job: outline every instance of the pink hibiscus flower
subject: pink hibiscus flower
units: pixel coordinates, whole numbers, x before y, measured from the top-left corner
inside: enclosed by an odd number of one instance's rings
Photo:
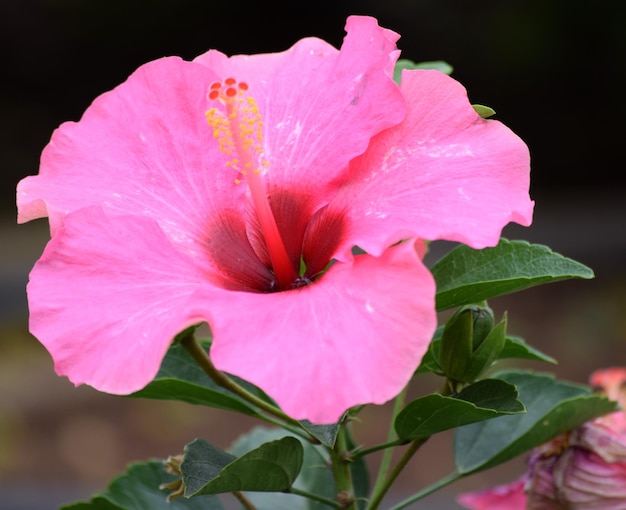
[[[141,66],[126,82],[96,99],[79,122],[63,123],[43,152],[39,174],[20,181],[17,196],[20,223],[47,215],[53,237],[33,270],[28,289],[32,332],[51,352],[57,373],[109,393],[126,394],[142,388],[154,377],[175,334],[196,323],[207,321],[215,337],[210,354],[217,368],[259,385],[292,417],[320,423],[334,422],[351,405],[389,401],[407,383],[424,354],[436,325],[433,279],[422,263],[425,239],[450,239],[480,248],[497,244],[502,227],[511,221],[529,225],[533,206],[529,198],[529,156],[525,144],[500,122],[482,120],[473,110],[461,85],[437,71],[405,71],[401,87],[392,81],[398,35],[380,27],[372,17],[350,17],[346,37],[340,51],[317,38],[305,38],[283,53],[228,57],[213,49],[190,62],[166,57]],[[354,245],[368,254],[353,257]]]
[[[529,471],[520,479],[511,484],[462,495],[457,499],[459,503],[472,510],[564,510],[626,510],[626,430],[623,411],[618,411],[586,423],[570,432],[558,437],[533,451],[529,460]],[[622,408],[626,402],[624,387],[626,380],[626,370],[621,367],[595,371],[590,378],[591,384],[603,390],[609,398],[620,403]]]

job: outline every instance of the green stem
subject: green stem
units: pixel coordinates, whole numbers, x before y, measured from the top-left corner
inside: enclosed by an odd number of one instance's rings
[[[384,480],[378,489],[377,493],[373,493],[372,497],[368,506],[368,510],[374,510],[378,508],[383,498],[388,491],[395,480],[413,456],[430,437],[426,437],[411,442],[404,454],[390,473]]]
[[[232,493],[235,498],[239,501],[245,510],[256,510],[256,508],[252,503],[245,495],[245,494],[239,491],[236,491]]]
[[[380,475],[382,472],[382,466],[375,486],[367,510],[376,510],[379,506],[383,498],[400,473],[418,450],[428,441],[429,437],[417,439],[411,442],[409,446],[389,475],[385,477],[384,475],[388,469],[388,463],[385,467],[385,471],[382,477]],[[442,396],[449,395],[451,391],[451,382],[447,379],[441,391]],[[394,407],[394,421],[399,410]],[[385,453],[390,452],[388,449]],[[396,401],[396,406],[399,404]],[[402,394],[404,400],[404,395]]]
[[[463,476],[458,473],[452,473],[433,484],[429,486],[417,493],[404,500],[391,508],[390,510],[400,510],[419,500],[444,487],[454,482]]]
[[[286,492],[288,493],[297,495],[311,499],[322,503],[328,506],[339,509],[341,508],[341,504],[336,501],[320,496],[316,494],[305,491],[292,487]]]
[[[266,414],[261,412],[254,416],[265,422],[278,427],[286,430],[296,435],[313,444],[319,444],[319,440],[311,435],[301,427],[299,423],[297,427],[293,425],[284,422]]]
[[[336,485],[338,508],[349,510],[357,510],[354,487],[350,465],[352,461],[348,448],[347,435],[346,429],[347,425],[345,419],[339,426],[334,448],[330,451],[332,471]]]
[[[372,497],[375,497],[382,488],[386,476],[390,466],[393,452],[392,448],[387,448],[383,454],[374,487],[372,490]],[[386,444],[393,446],[394,439],[396,435],[394,426],[395,418],[404,406],[407,392],[407,388],[403,389],[395,399],[389,428],[387,436],[387,440]],[[359,453],[363,456],[363,451]]]
[[[207,352],[192,334],[181,339],[180,343],[211,379],[219,386],[233,393],[264,411],[270,415],[278,418],[287,425],[289,430],[309,440],[319,441],[309,435],[305,435],[299,422],[286,414],[281,410],[273,405],[259,398],[238,384],[223,373],[217,370],[213,364]],[[272,423],[277,424],[273,419],[260,415],[261,418]]]
[[[352,457],[353,461],[370,454],[381,450],[390,449],[390,448],[407,444],[407,442],[403,440],[396,439],[367,448],[361,449],[356,449],[353,453]],[[389,463],[387,462],[387,468]]]

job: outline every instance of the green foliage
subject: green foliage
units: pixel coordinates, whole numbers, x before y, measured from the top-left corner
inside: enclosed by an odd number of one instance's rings
[[[525,412],[524,405],[517,399],[518,395],[514,385],[495,379],[486,379],[469,386],[454,396],[443,396],[439,394],[433,394],[418,398],[410,403],[400,412],[396,418],[394,426],[399,439],[407,441],[428,437],[440,432],[464,425],[490,419],[499,416]]]
[[[503,359],[521,359],[546,362],[551,363],[557,363],[555,359],[543,353],[537,349],[525,343],[523,339],[515,336],[507,336],[502,349],[496,360]],[[439,327],[436,332],[422,361],[416,373],[433,373],[443,375],[443,370],[440,365],[441,342],[443,327]]]
[[[176,477],[165,472],[163,462],[159,461],[152,461],[144,463],[136,463],[129,466],[127,472],[113,480],[106,491],[96,495],[88,502],[82,502],[65,505],[60,510],[224,510],[221,503],[216,497],[209,497],[201,498],[191,501],[183,499],[173,499],[170,503],[166,499],[168,495],[167,491],[159,489],[160,484],[175,481]]]
[[[302,467],[298,476],[294,482],[292,487],[331,499],[335,499],[335,483],[331,472],[328,466],[328,455],[325,448],[299,439],[303,449],[303,458]],[[245,494],[258,510],[321,510],[329,508],[320,502],[287,493],[274,493],[252,492]],[[273,428],[255,427],[251,431],[237,439],[230,450],[234,455],[241,456],[267,442],[281,439],[289,434],[285,431]]]
[[[523,359],[537,361],[541,361],[549,363],[556,364],[557,362],[554,358],[543,353],[531,346],[525,343],[523,339],[515,336],[507,336],[504,346],[498,358],[499,359]]]
[[[584,265],[555,253],[545,246],[531,244],[524,241],[511,241],[502,238],[497,247],[475,250],[460,244],[434,264],[431,270],[437,284],[436,306],[439,311],[486,300],[497,296],[522,290],[530,287],[572,278],[582,278],[589,279],[593,277],[593,271]]]
[[[502,373],[494,377],[515,385],[519,393],[519,397],[527,409],[527,413],[500,417],[491,421],[472,424],[460,428],[456,431],[454,445],[455,462],[458,473],[465,475],[492,467],[520,455],[560,434],[570,430],[589,420],[616,410],[616,404],[601,396],[592,393],[588,387],[556,380],[551,375],[511,371]]]
[[[176,343],[170,347],[154,380],[143,389],[131,395],[131,397],[183,401],[188,403],[213,407],[233,411],[252,416],[259,416],[258,409],[247,401],[214,383],[181,345]],[[243,387],[258,397],[265,398],[264,394],[254,386],[239,379],[233,378]]]
[[[186,496],[191,496],[243,491],[279,492],[290,489],[300,470],[303,459],[303,449],[299,440],[289,435],[280,439],[263,444],[238,458],[217,449],[200,438],[185,446],[185,453],[181,468]]]
[[[487,106],[486,106],[479,104],[473,104],[472,106],[478,115],[483,118],[488,118],[496,114],[495,110]]]
[[[507,372],[475,382],[497,360],[507,358],[529,359],[554,363],[554,359],[529,346],[521,339],[506,335],[506,317],[494,326],[493,313],[486,305],[485,300],[538,285],[573,278],[593,278],[593,272],[584,265],[555,253],[544,246],[502,239],[496,247],[477,251],[462,245],[452,250],[431,268],[437,284],[436,306],[438,310],[461,307],[445,326],[438,329],[416,373],[431,372],[448,377],[457,390],[465,383],[472,383],[454,395],[431,394],[412,401],[395,417],[394,428],[400,442],[420,440],[443,431],[456,428],[454,453],[456,469],[449,481],[492,467],[523,453],[588,420],[615,410],[615,404],[600,396],[592,394],[587,387],[554,380],[551,376],[526,372]],[[167,493],[158,487],[177,478],[166,473],[160,461],[132,465],[127,472],[113,481],[107,490],[88,501],[64,506],[63,510],[113,510],[198,508],[219,510],[223,507],[214,494],[243,491],[258,510],[320,510],[328,507],[323,502],[302,496],[307,492],[329,500],[336,499],[335,482],[329,464],[340,424],[318,425],[303,420],[300,425],[320,443],[312,444],[283,430],[256,429],[237,440],[229,454],[198,438],[188,444],[180,467],[187,499],[179,498],[167,503]],[[131,397],[177,400],[229,410],[260,418],[266,417],[254,404],[214,383],[180,344],[175,343],[168,352],[154,381]],[[359,508],[364,508],[369,489],[369,476],[364,456],[357,456],[350,466]],[[255,397],[272,402],[260,389],[244,381],[232,378]],[[349,450],[359,451],[346,430]],[[425,64],[411,64],[408,68],[425,68]]]
[[[325,446],[312,444],[301,438],[292,437],[285,430],[256,427],[236,441],[228,454],[203,440],[196,440],[185,447],[185,457],[181,466],[187,496],[238,491],[246,492],[246,496],[258,510],[320,510],[329,507],[318,501],[289,493],[292,488],[332,500],[336,497],[335,484],[329,465],[329,453]],[[366,498],[369,487],[369,477],[364,459],[360,458],[350,464],[357,497]]]

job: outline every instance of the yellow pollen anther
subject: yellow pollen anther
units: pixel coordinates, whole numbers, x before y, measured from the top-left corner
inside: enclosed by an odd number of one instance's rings
[[[228,78],[221,82],[216,82],[211,85],[207,96],[209,100],[219,102],[226,107],[224,111],[213,106],[206,111],[206,118],[213,131],[213,136],[218,140],[220,150],[228,156],[238,155],[243,163],[243,168],[234,157],[227,165],[241,172],[245,168],[255,168],[255,173],[258,168],[267,168],[268,163],[262,156],[262,133],[263,125],[257,104],[253,97],[247,94],[249,86],[244,82],[238,82],[233,78]]]
[[[210,86],[207,96],[209,100],[220,102],[223,108],[210,107],[206,112],[207,121],[213,132],[213,136],[217,139],[220,151],[231,158],[226,164],[244,176],[254,207],[255,213],[260,225],[271,262],[273,272],[278,288],[288,289],[298,276],[296,269],[287,252],[273,213],[261,174],[263,170],[269,167],[269,162],[264,158],[262,133],[263,129],[261,114],[254,98],[247,93],[249,86],[244,82],[239,82],[233,78],[227,78],[221,82],[215,82]],[[237,177],[234,184],[240,184],[241,180]]]

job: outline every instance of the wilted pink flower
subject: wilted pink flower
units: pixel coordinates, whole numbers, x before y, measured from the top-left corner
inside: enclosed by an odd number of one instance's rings
[[[434,281],[422,263],[425,239],[457,240],[478,248],[494,245],[507,222],[531,223],[532,203],[528,197],[529,155],[523,142],[499,122],[482,120],[474,111],[461,84],[436,71],[405,71],[400,88],[392,80],[398,34],[379,27],[373,18],[351,16],[341,51],[316,38],[305,38],[283,53],[228,57],[212,50],[190,62],[168,57],[143,65],[123,84],[95,100],[79,122],[62,124],[43,153],[39,175],[25,178],[18,186],[19,222],[48,216],[53,237],[33,270],[28,289],[32,332],[51,352],[58,373],[106,392],[124,394],[139,390],[153,378],[173,337],[188,326],[207,320],[215,337],[210,354],[217,368],[259,385],[293,417],[321,423],[334,421],[351,405],[384,402],[396,395],[409,380],[426,349],[435,327]],[[352,256],[354,245],[364,249],[368,255]]]
[[[570,432],[560,436],[533,451],[529,461],[529,469],[523,478],[511,484],[477,492],[464,494],[457,499],[459,503],[473,510],[493,509],[514,510],[626,510],[626,429],[624,425],[624,411],[618,411],[586,423]],[[623,404],[626,400],[624,385],[626,381],[626,369],[613,368],[594,372],[591,377],[591,384],[602,389],[608,397]]]

